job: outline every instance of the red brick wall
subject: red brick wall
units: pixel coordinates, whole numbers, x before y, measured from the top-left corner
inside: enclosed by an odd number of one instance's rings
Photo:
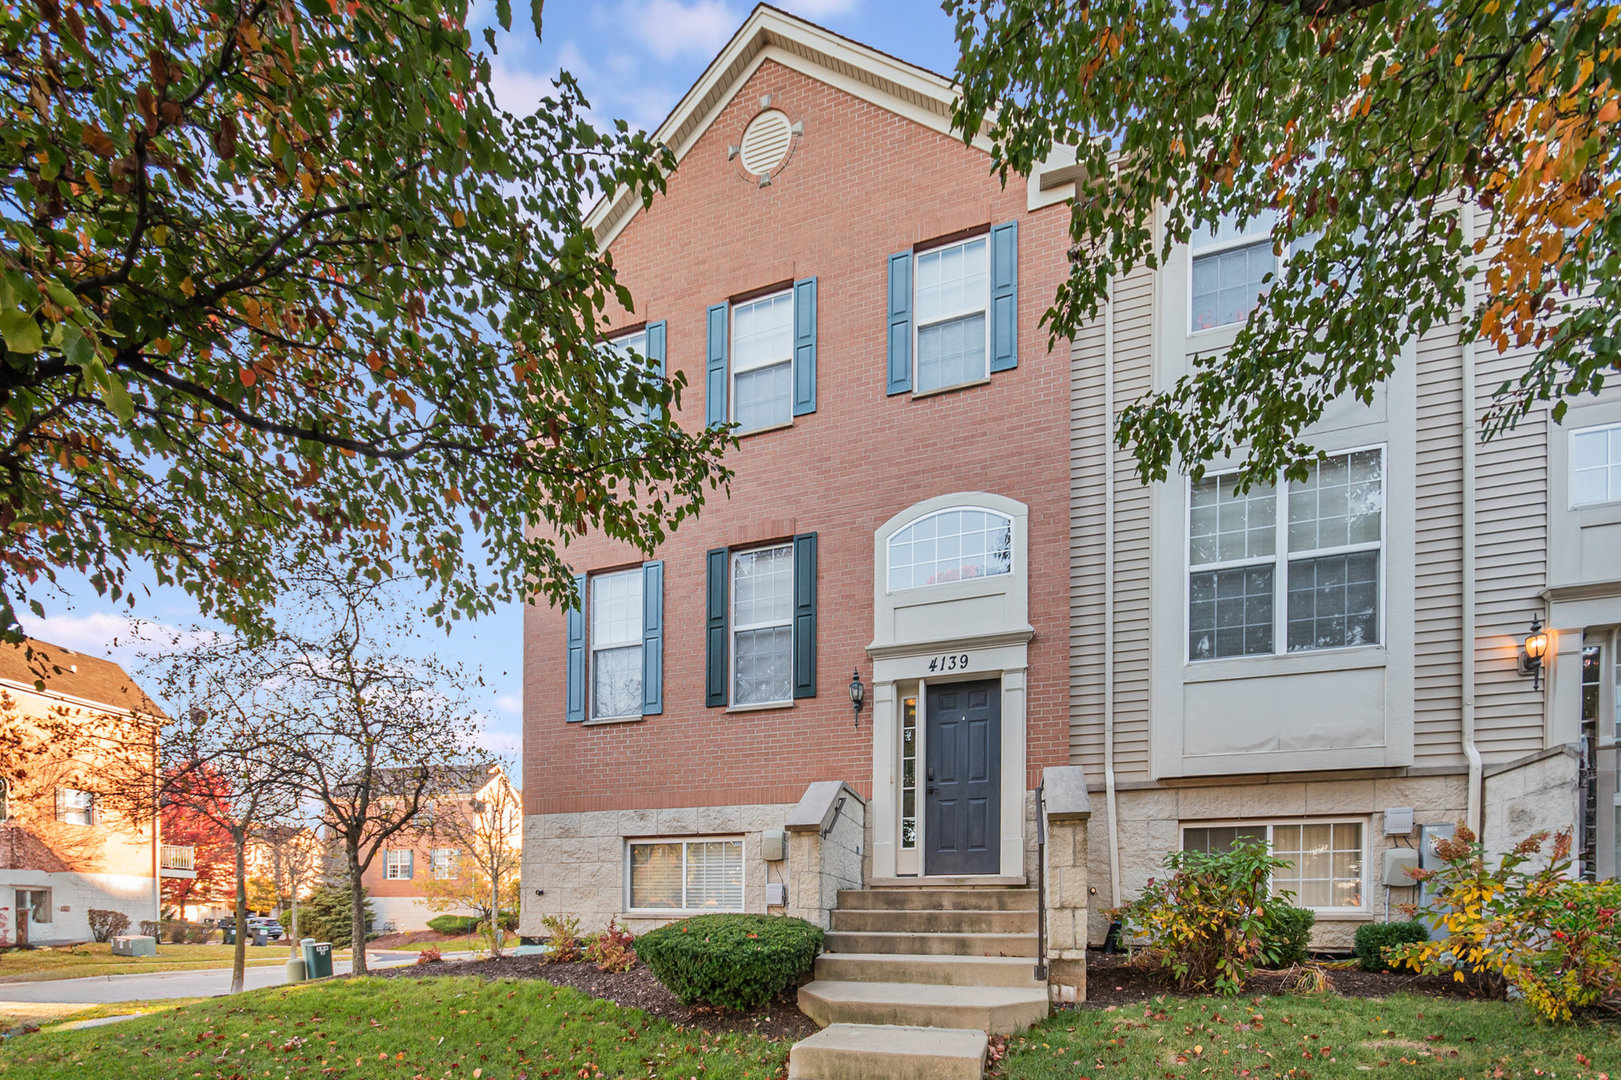
[[[737,473],[729,498],[716,497],[657,554],[665,560],[665,711],[641,722],[590,728],[564,722],[564,618],[544,606],[525,610],[525,813],[797,801],[810,781],[840,778],[871,794],[871,713],[854,728],[846,686],[855,666],[871,686],[873,533],[888,517],[920,500],[949,492],[982,490],[1020,500],[1030,507],[1030,645],[1027,707],[1031,788],[1043,766],[1068,763],[1068,517],[1069,369],[1067,344],[1049,355],[1039,320],[1066,270],[1067,212],[1062,205],[1027,214],[1025,182],[1014,177],[1004,192],[981,151],[769,61],[736,95],[669,181],[668,193],[626,227],[611,249],[639,310],[619,321],[668,320],[668,367],[688,373],[680,422],[702,425],[706,307],[754,287],[811,275],[819,277],[818,410],[785,429],[744,437],[729,459]],[[968,227],[1019,219],[1019,366],[983,385],[920,399],[886,396],[886,257],[915,243]],[[818,696],[778,711],[734,713],[704,707],[705,552],[714,546],[747,544],[814,530],[819,534]],[[788,165],[765,190],[746,183],[726,156],[765,94],[806,132]],[[570,547],[570,564],[585,573],[640,560],[630,547],[588,537]]]

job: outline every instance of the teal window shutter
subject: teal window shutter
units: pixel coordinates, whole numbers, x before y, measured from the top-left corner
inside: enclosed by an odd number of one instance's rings
[[[565,713],[567,722],[579,722],[585,719],[586,639],[585,604],[587,581],[585,574],[575,578],[576,600],[566,611],[566,626],[567,636]]]
[[[817,692],[816,654],[817,622],[817,533],[796,535],[793,542],[794,618],[792,633],[794,698],[813,698]]]
[[[666,335],[667,321],[661,320],[647,324],[646,330],[646,353],[659,377],[668,377],[666,353]]]
[[[992,227],[990,234],[991,257],[990,334],[992,350],[990,370],[995,372],[1014,369],[1018,363],[1017,342],[1018,310],[1017,294],[1018,276],[1018,224],[1016,220]]]
[[[816,412],[817,348],[817,279],[813,277],[795,282],[793,289],[793,322],[794,330],[792,368],[793,392],[793,415],[798,416]]]
[[[728,682],[727,602],[728,598],[729,556],[728,548],[711,549],[707,554],[706,610],[706,667],[705,690],[707,707],[724,707],[728,702],[727,686]]]
[[[663,712],[662,689],[663,659],[663,590],[664,562],[652,561],[643,565],[643,692],[642,715],[659,715]]]
[[[909,392],[912,387],[912,320],[913,298],[912,279],[913,253],[909,250],[890,255],[888,263],[888,297],[887,394],[892,395]]]
[[[725,302],[708,307],[707,316],[706,380],[705,385],[706,425],[725,425],[728,421],[727,394],[727,347],[729,312],[729,304]]]

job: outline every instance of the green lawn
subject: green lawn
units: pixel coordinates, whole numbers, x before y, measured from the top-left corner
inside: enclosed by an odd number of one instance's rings
[[[1559,1026],[1536,1023],[1523,1005],[1498,1002],[1447,1001],[1401,994],[1387,999],[1355,999],[1330,994],[1265,998],[1161,998],[1150,1004],[1060,1012],[1011,1042],[998,1072],[1009,1080],[1197,1080],[1233,1077],[1255,1080],[1333,1080],[1376,1077],[1508,1080],[1621,1080],[1621,1024],[1588,1022]]]
[[[76,1031],[46,1031],[0,1044],[0,1076],[10,1080],[169,1080],[176,1077],[335,1077],[374,1080],[453,1077],[457,1080],[516,1080],[520,1078],[695,1077],[722,1080],[781,1077],[789,1045],[753,1035],[710,1035],[537,980],[487,982],[471,977],[355,979],[255,991],[229,998],[219,998],[108,1027]]]
[[[0,952],[0,985],[6,982],[60,979],[117,974],[187,970],[231,966],[234,947],[219,944],[185,945],[159,944],[157,956],[129,957],[112,955],[110,944],[87,943],[70,948],[11,949]],[[250,946],[247,951],[249,965],[285,964],[288,954],[286,947],[273,944],[263,948]]]
[[[27,1003],[0,1000],[0,1031],[23,1025],[45,1026],[68,1021],[86,1020],[101,1017],[160,1012],[208,999],[204,998],[182,998],[100,1004],[66,1003]]]

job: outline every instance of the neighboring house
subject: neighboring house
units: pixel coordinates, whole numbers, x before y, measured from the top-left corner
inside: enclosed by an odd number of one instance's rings
[[[158,917],[160,876],[191,874],[189,848],[164,847],[152,820],[132,820],[118,812],[105,797],[110,776],[124,778],[154,769],[162,713],[117,664],[39,641],[31,641],[37,659],[32,670],[22,646],[0,645],[0,725],[7,729],[0,783],[0,944],[36,945],[90,940],[89,909],[122,911],[133,923]],[[36,689],[37,668],[44,664],[43,689]]]
[[[551,911],[639,925],[704,910],[786,911],[828,924],[840,887],[1036,884],[1037,790],[1071,850],[1048,850],[1046,902],[1064,939],[1048,955],[1073,961],[1108,931],[1107,909],[1133,898],[1170,851],[1262,838],[1290,865],[1273,880],[1318,914],[1317,945],[1346,949],[1356,928],[1417,897],[1402,862],[1463,821],[1500,852],[1537,829],[1575,829],[1579,872],[1608,878],[1618,871],[1618,629],[1621,625],[1621,388],[1573,402],[1561,426],[1538,407],[1512,432],[1483,443],[1480,422],[1493,391],[1528,361],[1459,344],[1456,322],[1407,347],[1371,405],[1337,402],[1307,436],[1329,456],[1305,481],[1238,494],[1220,463],[1202,480],[1143,485],[1113,437],[1120,410],[1230,342],[1278,259],[1265,232],[1200,238],[1161,267],[1117,280],[1102,315],[1051,353],[1039,321],[1064,277],[1074,168],[1059,159],[1001,187],[982,145],[951,136],[949,80],[760,6],[657,131],[680,165],[648,210],[627,195],[599,204],[590,221],[638,303],[606,336],[689,378],[675,423],[739,423],[735,482],[650,557],[590,535],[569,544],[581,600],[572,611],[528,608],[525,631],[525,935]],[[865,695],[854,726],[847,684],[852,667]]]
[[[420,827],[404,831],[376,858],[362,876],[375,917],[375,929],[385,932],[407,932],[424,930],[428,921],[443,912],[430,902],[431,883],[459,879],[470,870],[465,859],[474,834],[488,825],[489,806],[516,805],[521,798],[503,769],[494,763],[461,768],[439,767],[430,783],[434,796],[427,801]],[[522,841],[515,817],[507,827],[514,848]],[[472,914],[472,909],[457,909],[454,914]]]

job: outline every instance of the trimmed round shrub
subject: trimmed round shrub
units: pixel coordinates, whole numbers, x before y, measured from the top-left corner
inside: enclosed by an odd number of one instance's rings
[[[798,918],[749,914],[714,914],[688,918],[651,931],[636,940],[635,953],[667,989],[686,1005],[707,1004],[740,1011],[762,1005],[803,979],[810,972],[823,940],[823,929]]]
[[[1394,970],[1384,957],[1385,947],[1413,943],[1420,943],[1429,940],[1428,929],[1421,921],[1409,921],[1366,924],[1358,928],[1354,940],[1353,955],[1360,960],[1363,969],[1372,972],[1382,972]]]
[[[1262,935],[1262,950],[1270,959],[1263,966],[1285,968],[1304,963],[1309,959],[1310,934],[1315,922],[1315,912],[1310,909],[1297,907],[1275,897],[1266,907]]]
[[[426,925],[430,930],[448,936],[461,936],[468,935],[474,932],[480,920],[474,916],[444,914],[429,920]]]

